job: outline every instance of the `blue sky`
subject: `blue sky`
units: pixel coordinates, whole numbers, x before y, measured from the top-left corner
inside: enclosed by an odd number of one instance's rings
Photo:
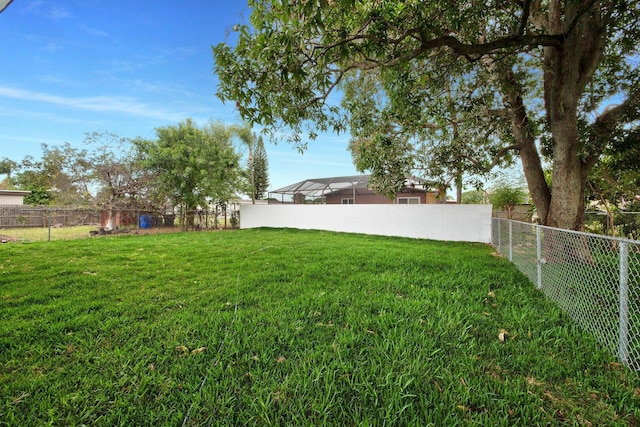
[[[213,65],[211,46],[224,41],[231,42],[230,29],[235,23],[249,20],[250,10],[245,1],[198,0],[186,2],[161,0],[157,2],[134,0],[123,2],[95,0],[64,1],[14,0],[0,16],[0,153],[0,159],[5,157],[20,162],[27,154],[38,158],[42,155],[41,144],[55,146],[68,142],[81,148],[86,132],[111,131],[130,138],[141,137],[154,138],[156,127],[174,125],[189,116],[201,125],[211,120],[232,124],[242,123],[232,103],[223,104],[215,97],[217,81],[212,71]],[[271,189],[309,178],[357,174],[347,151],[348,135],[331,135],[321,134],[302,155],[287,143],[267,144]]]

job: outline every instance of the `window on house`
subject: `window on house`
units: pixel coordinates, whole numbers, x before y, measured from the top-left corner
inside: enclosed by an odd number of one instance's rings
[[[420,198],[418,197],[398,197],[397,202],[399,204],[420,204]]]
[[[341,204],[354,204],[354,199],[352,198],[342,198],[341,200]]]

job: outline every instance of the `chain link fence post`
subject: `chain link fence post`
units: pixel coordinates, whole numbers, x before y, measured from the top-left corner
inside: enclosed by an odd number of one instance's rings
[[[544,261],[542,257],[541,231],[541,227],[535,225],[536,233],[536,251],[537,277],[537,281],[536,285],[537,289],[542,289],[542,265]]]
[[[628,327],[629,329],[628,294],[628,243],[623,241],[619,245],[619,324],[619,359],[626,365],[628,364],[629,346]]]
[[[513,262],[513,235],[512,231],[513,225],[512,221],[509,221],[509,261],[512,262]]]
[[[48,232],[48,241],[51,241],[51,212],[48,208],[46,211],[47,218]]]

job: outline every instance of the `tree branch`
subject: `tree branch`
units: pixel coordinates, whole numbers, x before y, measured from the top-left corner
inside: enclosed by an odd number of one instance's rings
[[[570,34],[574,29],[577,25],[580,20],[594,5],[598,0],[587,0],[584,6],[580,8],[571,21],[567,27],[566,26],[565,34]]]
[[[345,70],[353,69],[364,70],[370,70],[382,67],[391,67],[414,59],[427,52],[440,48],[448,48],[454,53],[465,57],[472,61],[479,59],[484,55],[495,53],[504,49],[521,47],[526,46],[556,46],[562,43],[562,36],[552,35],[529,35],[525,36],[512,36],[500,38],[493,41],[479,44],[466,44],[461,42],[456,38],[452,36],[445,36],[433,39],[421,41],[420,46],[407,52],[402,55],[393,57],[387,60],[377,60],[370,58],[365,58],[364,60],[350,63],[345,66]]]
[[[637,84],[623,103],[605,109],[603,113],[599,116],[593,124],[590,139],[594,144],[595,149],[584,159],[582,166],[590,169],[596,162],[609,141],[610,137],[618,125],[628,123],[638,119],[638,115],[640,108],[640,88]]]
[[[626,123],[638,118],[637,113],[640,106],[640,87],[634,87],[632,91],[623,103],[614,106],[610,108],[606,108],[602,114],[596,119],[595,126],[611,123]]]
[[[353,35],[328,45],[315,44],[311,49],[313,56],[323,57],[329,52],[342,46],[352,44],[356,45],[360,42],[367,41],[379,44],[397,46],[407,39],[412,38],[419,43],[419,46],[399,56],[394,55],[391,59],[384,61],[369,59],[352,63],[348,67],[368,70],[383,66],[393,66],[401,62],[413,59],[426,52],[440,48],[448,48],[456,54],[470,58],[474,57],[479,58],[484,55],[495,53],[507,49],[530,46],[559,46],[563,40],[563,35],[536,34],[532,35],[523,35],[530,14],[531,0],[525,0],[523,7],[523,15],[518,30],[515,35],[501,37],[489,42],[473,43],[464,43],[451,35],[445,35],[440,37],[432,38],[423,33],[417,28],[411,28],[404,31],[396,37],[389,37],[385,38],[363,33],[373,20],[366,21]]]
[[[522,8],[522,15],[519,26],[516,32],[517,37],[518,36],[523,36],[526,28],[530,13],[531,4],[531,0],[524,0]]]
[[[499,150],[494,154],[492,162],[489,166],[489,170],[493,169],[499,162],[503,156],[507,153],[512,150],[519,150],[520,148],[517,144],[513,144],[513,145],[506,146]]]

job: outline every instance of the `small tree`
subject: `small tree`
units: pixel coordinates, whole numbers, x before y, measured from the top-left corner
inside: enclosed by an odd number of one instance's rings
[[[466,191],[462,193],[461,198],[461,204],[479,204],[486,203],[485,198],[485,192],[482,190],[472,190],[470,191]]]
[[[176,125],[156,128],[157,140],[138,140],[134,141],[139,155],[143,163],[154,176],[154,187],[155,197],[159,199],[170,199],[176,204],[183,205],[188,213],[185,228],[194,227],[194,214],[197,207],[208,205],[211,200],[228,200],[232,198],[241,185],[242,173],[239,163],[239,156],[234,150],[231,140],[231,129],[219,123],[212,123],[200,129],[190,118]]]
[[[499,183],[492,191],[489,197],[489,199],[494,208],[499,209],[503,209],[507,211],[507,215],[509,219],[512,219],[515,206],[524,203],[526,200],[526,192],[521,188],[511,186],[505,183]]]

